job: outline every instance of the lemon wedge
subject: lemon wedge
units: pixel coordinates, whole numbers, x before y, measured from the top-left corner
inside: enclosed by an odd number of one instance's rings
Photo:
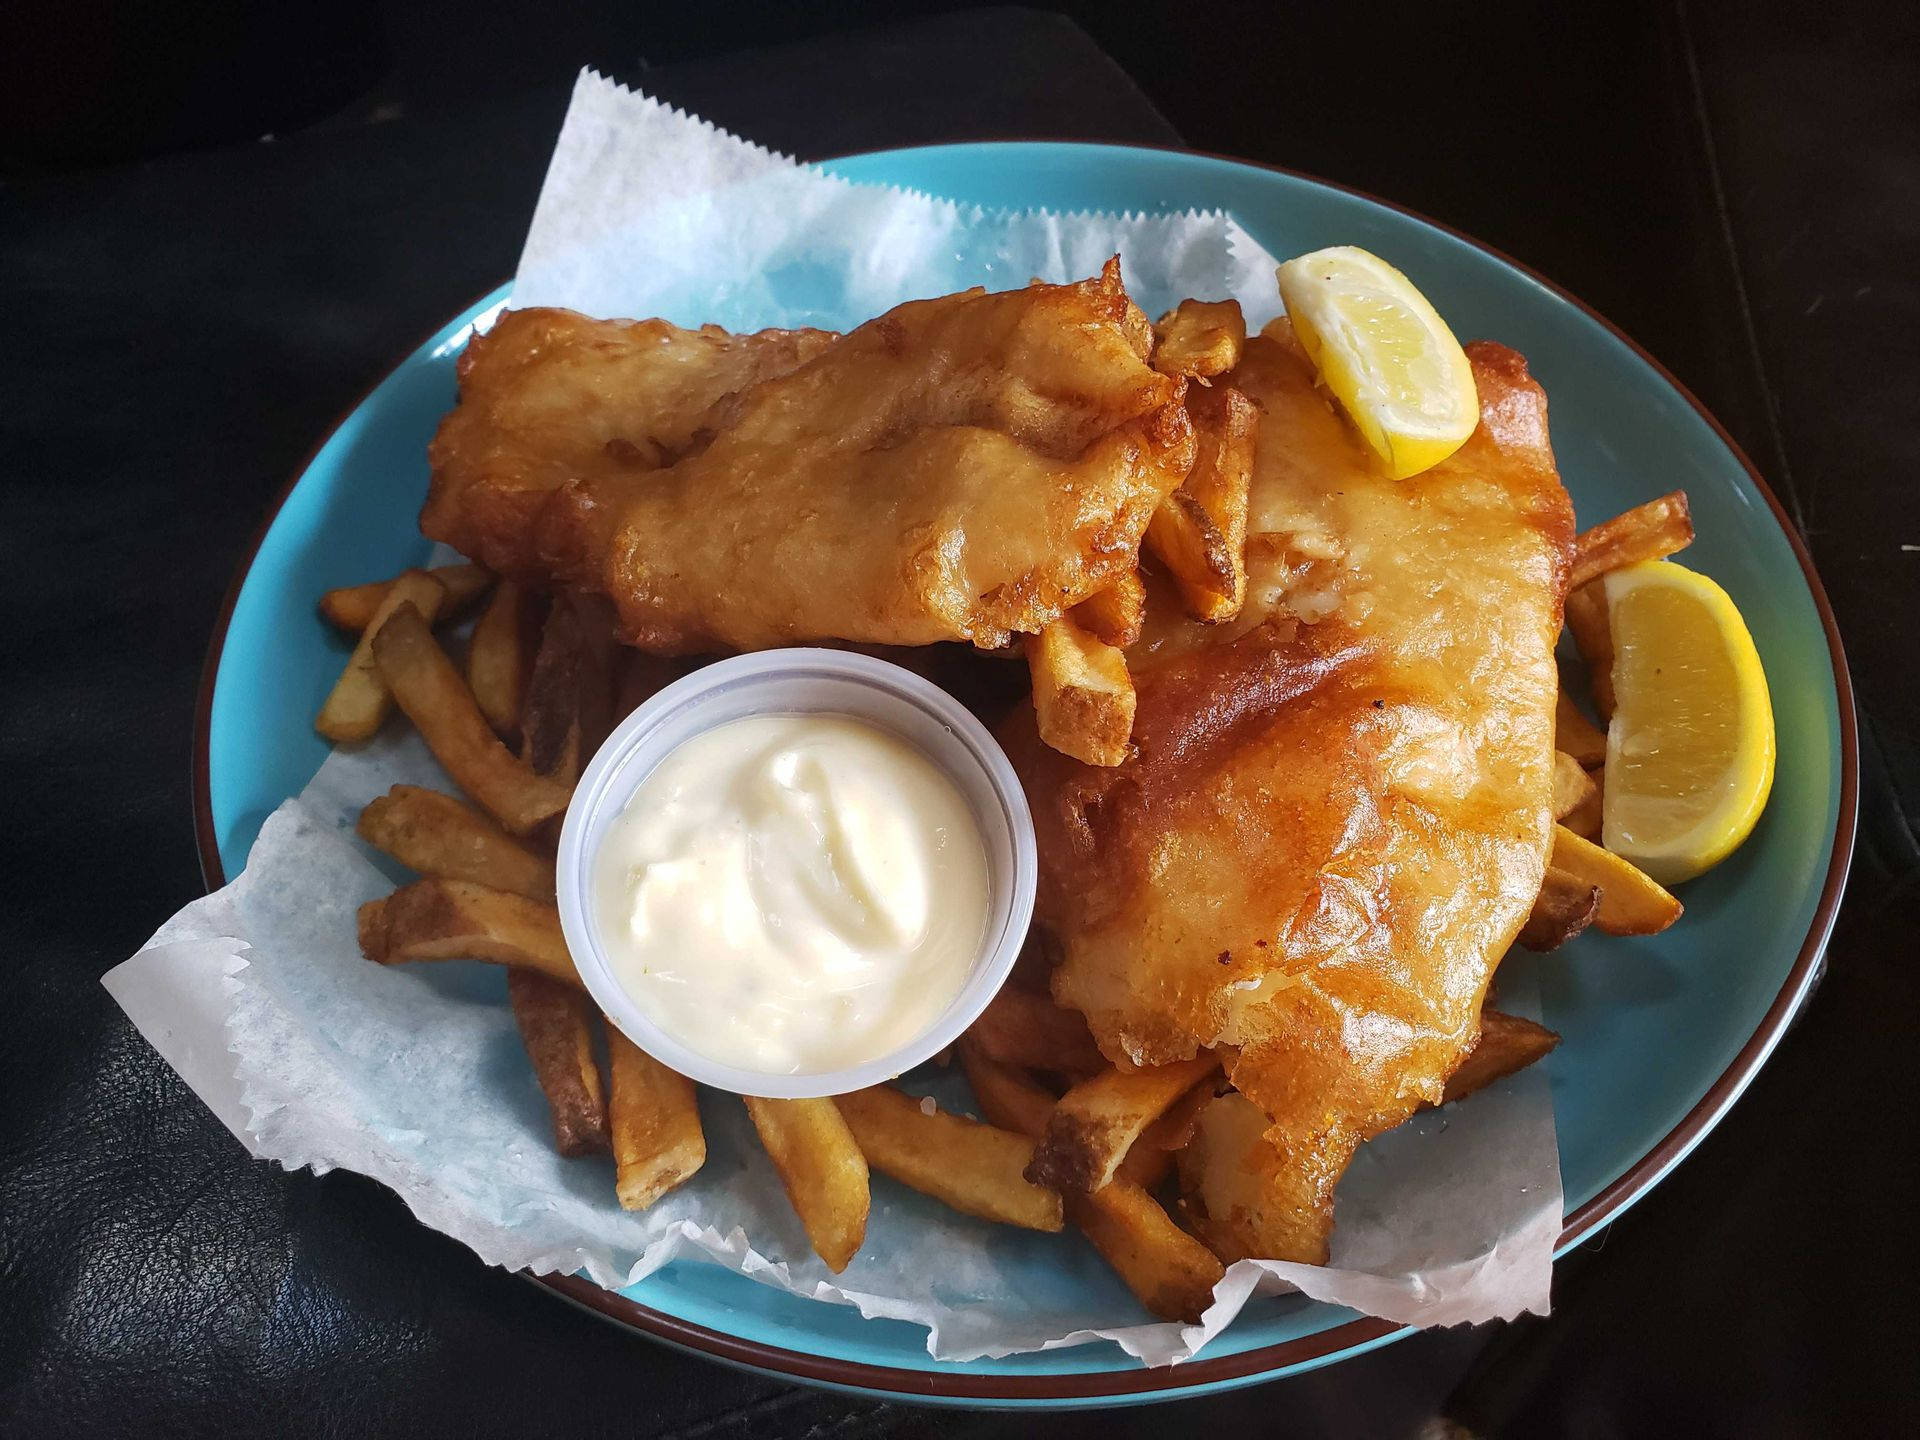
[[[1479,422],[1479,406],[1471,365],[1450,329],[1405,275],[1370,252],[1354,247],[1333,247],[1296,258],[1278,267],[1279,290],[1294,330],[1323,381],[1394,478],[1407,478],[1442,462],[1463,444]]]
[[[1613,677],[1616,706],[1608,734],[1602,821],[1603,844],[1666,886],[1691,878],[1722,861],[1749,836],[1768,798],[1775,770],[1775,729],[1766,678],[1751,635],[1733,602],[1715,581],[1670,561],[1653,561],[1622,567],[1603,578],[1614,648]]]

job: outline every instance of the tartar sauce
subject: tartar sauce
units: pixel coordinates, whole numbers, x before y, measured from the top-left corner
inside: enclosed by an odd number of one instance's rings
[[[650,1019],[694,1051],[723,1064],[766,1074],[810,1074],[877,1059],[925,1031],[963,987],[980,954],[990,907],[988,860],[979,825],[957,785],[914,746],[865,722],[834,714],[756,716],[727,723],[683,742],[644,779],[601,840],[592,877],[602,947],[616,977]]]

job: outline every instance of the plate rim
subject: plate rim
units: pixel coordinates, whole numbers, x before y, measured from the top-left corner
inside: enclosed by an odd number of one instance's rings
[[[1799,565],[1826,638],[1835,691],[1841,756],[1839,798],[1831,856],[1808,932],[1776,997],[1746,1042],[1693,1108],[1641,1157],[1565,1220],[1555,1250],[1557,1256],[1618,1215],[1649,1191],[1715,1127],[1772,1052],[1813,987],[1837,915],[1854,850],[1859,788],[1858,722],[1851,676],[1832,606],[1807,547],[1771,487],[1717,417],[1666,366],[1611,320],[1540,272],[1466,232],[1360,188],[1292,168],[1184,146],[1028,137],[1015,139],[965,140],[841,153],[809,163],[821,164],[956,148],[1056,146],[1198,158],[1274,174],[1363,200],[1428,226],[1493,258],[1593,320],[1661,378],[1704,421],[1760,493]],[[1125,1397],[1165,1399],[1332,1361],[1347,1352],[1402,1338],[1416,1328],[1364,1315],[1309,1336],[1176,1366],[1042,1375],[995,1375],[889,1366],[810,1354],[726,1333],[673,1316],[570,1274],[525,1277],[611,1321],[723,1362],[806,1381],[907,1400],[977,1402],[1092,1402]],[[297,463],[244,547],[215,619],[198,683],[192,733],[191,788],[196,844],[204,883],[209,893],[226,884],[211,799],[211,722],[215,688],[234,609],[267,534],[319,454],[380,387],[451,321],[443,320],[362,391]],[[501,287],[495,284],[454,315],[465,315]]]

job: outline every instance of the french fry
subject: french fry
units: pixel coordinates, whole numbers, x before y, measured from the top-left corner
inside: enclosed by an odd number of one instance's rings
[[[1665,558],[1687,547],[1695,537],[1685,491],[1675,491],[1629,510],[1578,535],[1568,589],[1577,589],[1611,571],[1626,565]]]
[[[556,909],[550,904],[463,881],[424,879],[361,907],[359,925],[362,950],[369,959],[383,964],[450,959],[472,959],[528,968],[580,989],[582,985],[566,946]]]
[[[520,711],[521,759],[535,772],[574,785],[587,760],[605,738],[611,723],[611,620],[597,615],[587,597],[567,593],[556,597],[547,617]]]
[[[1119,766],[1126,759],[1137,697],[1121,650],[1100,641],[1064,617],[1045,625],[1038,635],[1027,637],[1026,644],[1039,735],[1048,745],[1089,765]]]
[[[1237,367],[1246,339],[1246,321],[1237,301],[1208,302],[1188,299],[1166,314],[1155,325],[1151,366],[1162,374],[1207,380]]]
[[[1565,604],[1566,622],[1587,669],[1595,706],[1603,719],[1611,720],[1614,704],[1612,672],[1614,653],[1604,591],[1598,583],[1568,592]]]
[[[610,1147],[607,1105],[593,1045],[594,1008],[582,990],[530,969],[513,967],[508,970],[508,993],[520,1036],[550,1110],[557,1151],[564,1156],[606,1152]]]
[[[1065,1211],[1148,1310],[1160,1316],[1192,1323],[1205,1311],[1225,1270],[1209,1250],[1178,1227],[1148,1192],[1149,1188],[1129,1176],[1124,1165],[1121,1174],[1093,1195],[1066,1195]],[[994,1125],[1036,1138],[1044,1131],[1053,1106],[1052,1097],[1017,1072],[982,1055],[976,1045],[961,1044],[962,1062],[983,1114]],[[1158,1152],[1164,1164],[1172,1159],[1166,1152]]]
[[[1033,1142],[1024,1136],[942,1111],[923,1112],[921,1102],[890,1086],[879,1086],[835,1098],[870,1166],[966,1214],[1031,1229],[1056,1233],[1064,1227],[1063,1201],[1057,1192],[1027,1182],[1022,1173],[1033,1152]]]
[[[505,748],[480,711],[463,679],[440,647],[419,610],[404,603],[372,635],[373,652],[383,678],[436,757],[452,778],[512,833],[523,834],[565,810],[571,796],[570,786],[533,773]]]
[[[373,644],[377,629],[402,607],[409,607],[422,617],[422,627],[429,626],[446,596],[438,581],[424,571],[410,571],[391,582],[368,630],[362,633],[340,677],[316,717],[315,729],[333,743],[354,743],[372,738],[392,711],[394,697],[375,660]]]
[[[871,1204],[868,1163],[833,1099],[775,1099],[746,1096],[743,1101],[814,1250],[835,1274],[843,1270],[862,1245]]]
[[[1601,901],[1592,923],[1603,932],[1618,935],[1644,935],[1658,933],[1673,924],[1684,910],[1677,898],[1632,864],[1562,826],[1557,826],[1549,866],[1572,873],[1580,880],[1601,889]]]
[[[551,900],[554,893],[554,863],[528,849],[489,818],[443,793],[409,785],[394,785],[385,796],[377,797],[362,810],[356,828],[360,837],[422,875],[471,882],[541,900]]]
[[[1246,584],[1246,543],[1252,464],[1259,411],[1243,393],[1225,386],[1189,394],[1188,407],[1197,437],[1196,462],[1183,484],[1153,513],[1145,540],[1147,548],[1166,566],[1189,614],[1198,619],[1217,622],[1232,618],[1244,604]]]
[[[516,735],[532,667],[531,638],[534,596],[518,582],[502,579],[475,625],[469,644],[466,667],[467,679],[479,708],[497,734],[506,737]]]
[[[1552,783],[1552,814],[1557,821],[1564,821],[1570,814],[1597,795],[1597,786],[1577,759],[1565,752],[1555,750]]]
[[[1059,1006],[1046,996],[1005,986],[997,993],[966,1033],[984,1056],[1014,1068],[1048,1070],[1080,1079],[1100,1072],[1108,1063],[1097,1047],[1082,1015]]]
[[[1121,1178],[1091,1196],[1073,1196],[1068,1209],[1075,1223],[1146,1309],[1157,1316],[1190,1324],[1197,1323],[1213,1301],[1214,1290],[1224,1276],[1224,1266],[1205,1244],[1181,1228],[1146,1190]]]
[[[1581,802],[1561,818],[1561,823],[1581,837],[1598,843],[1602,832],[1605,774],[1604,769],[1596,769],[1588,772],[1590,787]]]
[[[1584,767],[1602,766],[1606,757],[1607,736],[1590,721],[1563,689],[1559,693],[1556,703],[1555,732],[1555,746],[1559,751],[1569,754]]]
[[[1125,572],[1110,585],[1068,611],[1071,620],[1103,643],[1120,648],[1130,646],[1138,640],[1143,626],[1145,607],[1145,586],[1136,568]]]
[[[1480,1037],[1446,1083],[1442,1104],[1455,1102],[1544,1058],[1559,1044],[1559,1035],[1536,1022],[1488,1008],[1482,1008]]]
[[[394,580],[382,580],[361,585],[330,590],[322,595],[318,606],[324,619],[346,633],[359,634],[366,630],[388,595]],[[441,585],[446,597],[435,618],[443,623],[463,618],[486,593],[493,580],[492,575],[479,566],[465,563],[433,568],[427,571]]]
[[[1035,1183],[1065,1192],[1090,1193],[1107,1184],[1142,1131],[1191,1089],[1218,1069],[1218,1057],[1207,1053],[1186,1061],[1128,1072],[1112,1068],[1071,1088],[1057,1103],[1025,1174]]]
[[[707,1153],[693,1082],[643,1052],[612,1024],[606,1025],[609,1059],[609,1126],[616,1171],[616,1194],[623,1209],[641,1211],[700,1170]]]
[[[1531,951],[1542,952],[1553,950],[1592,924],[1602,904],[1602,893],[1598,885],[1571,872],[1549,865],[1530,914],[1516,938],[1518,944]]]

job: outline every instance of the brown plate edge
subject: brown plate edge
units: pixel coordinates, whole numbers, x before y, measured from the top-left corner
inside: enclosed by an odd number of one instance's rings
[[[1112,144],[1101,147],[1197,155],[1316,184],[1393,210],[1487,253],[1572,305],[1620,341],[1674,389],[1714,431],[1765,499],[1801,567],[1827,639],[1835,684],[1842,752],[1840,801],[1831,859],[1811,926],[1786,980],[1751,1038],[1692,1110],[1628,1170],[1566,1219],[1557,1250],[1578,1243],[1641,1196],[1718,1122],[1768,1056],[1811,989],[1837,914],[1853,852],[1858,806],[1859,758],[1854,693],[1835,616],[1806,546],[1770,487],[1721,422],[1663,364],[1599,312],[1525,264],[1457,229],[1360,189],[1275,165],[1173,146]],[[1410,1333],[1412,1328],[1369,1316],[1277,1345],[1166,1368],[1050,1376],[993,1375],[880,1366],[823,1357],[746,1340],[668,1315],[572,1274],[527,1277],[606,1318],[719,1360],[758,1370],[906,1399],[1069,1400],[1188,1390],[1330,1357],[1339,1351]],[[357,398],[305,456],[275,497],[244,552],[217,616],[200,680],[194,715],[192,785],[196,840],[204,880],[209,892],[225,884],[211,802],[210,720],[220,658],[235,605],[257,553],[280,510],[320,450],[383,381],[385,374]]]

